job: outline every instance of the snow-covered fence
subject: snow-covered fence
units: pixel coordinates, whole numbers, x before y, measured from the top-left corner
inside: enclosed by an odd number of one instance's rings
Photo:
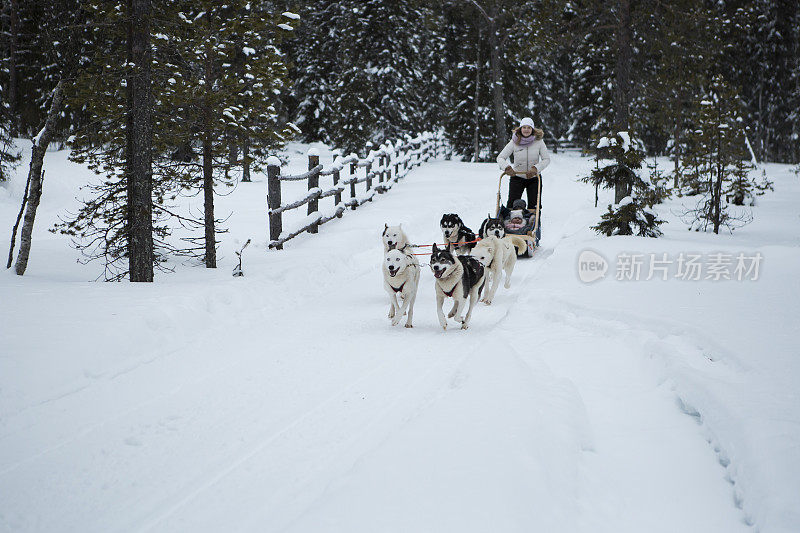
[[[318,234],[319,226],[342,216],[348,207],[352,210],[372,200],[375,195],[387,192],[413,168],[443,153],[446,147],[442,135],[423,134],[394,144],[389,142],[370,152],[365,158],[360,159],[354,154],[344,157],[336,157],[331,167],[325,170],[319,162],[319,153],[312,148],[308,154],[308,171],[299,175],[281,176],[280,171],[280,160],[273,156],[268,161],[268,194],[270,243],[269,248],[282,249],[285,242],[305,232]],[[307,195],[290,203],[282,204],[281,183],[285,181],[299,181],[306,180],[308,184]],[[286,211],[299,208],[307,204],[307,217],[298,229],[284,231],[282,214]],[[323,214],[319,209],[319,200],[332,196],[334,200],[333,208]],[[320,177],[331,176],[333,187],[325,190],[319,186]],[[342,194],[349,188],[350,199],[343,201]],[[350,175],[343,180],[341,174],[346,168]],[[363,182],[363,192],[357,191]],[[373,187],[375,178],[378,183]]]

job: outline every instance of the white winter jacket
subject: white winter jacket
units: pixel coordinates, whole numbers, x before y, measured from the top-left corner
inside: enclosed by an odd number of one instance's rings
[[[512,140],[506,145],[497,157],[497,162],[502,170],[511,165],[517,175],[524,176],[526,172],[535,166],[539,172],[540,172],[550,164],[550,158],[548,150],[544,142],[541,138],[537,139],[531,144],[527,146],[521,146],[514,143],[512,135]],[[513,164],[509,162],[509,158],[513,153]]]

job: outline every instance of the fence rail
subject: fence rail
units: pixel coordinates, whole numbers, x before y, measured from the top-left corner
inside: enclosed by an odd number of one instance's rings
[[[320,226],[336,218],[340,218],[347,209],[355,210],[360,206],[373,200],[375,195],[387,192],[414,168],[440,155],[446,149],[442,135],[424,134],[395,145],[386,143],[360,160],[355,154],[336,158],[330,168],[326,169],[319,163],[319,155],[312,149],[308,155],[308,171],[302,174],[282,176],[280,172],[280,160],[271,157],[268,163],[268,206],[270,242],[268,248],[283,249],[284,243],[305,232],[318,233]],[[308,195],[287,204],[282,203],[281,182],[297,181],[308,180]],[[287,232],[283,231],[283,213],[303,206],[307,205],[307,217],[300,228]],[[319,213],[319,200],[332,196],[334,200],[333,210],[327,214]],[[320,176],[333,176],[333,187],[325,190],[319,186]],[[349,199],[343,201],[342,196],[349,188]],[[347,168],[349,176],[343,180],[341,173]],[[359,193],[357,185],[365,183],[365,188]],[[359,176],[359,171],[364,168],[363,175]]]

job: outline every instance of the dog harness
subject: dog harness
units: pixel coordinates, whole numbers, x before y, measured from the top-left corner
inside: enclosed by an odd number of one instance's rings
[[[453,287],[449,292],[445,291],[442,288],[442,292],[448,297],[452,297],[458,284],[456,283]]]
[[[390,286],[394,291],[395,293],[400,292],[401,292],[406,282],[405,282],[398,288],[396,288],[390,285]]]

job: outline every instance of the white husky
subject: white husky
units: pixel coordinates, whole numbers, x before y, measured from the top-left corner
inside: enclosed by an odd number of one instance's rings
[[[525,242],[521,239],[513,239],[516,235],[499,239],[493,235],[486,237],[477,243],[470,254],[481,262],[486,269],[487,274],[488,288],[481,301],[490,306],[499,286],[503,270],[505,273],[505,281],[504,285],[506,289],[510,288],[510,281],[517,259],[517,252],[525,250]]]
[[[411,247],[408,238],[402,228],[402,224],[394,226],[389,226],[386,223],[382,235],[382,239],[385,253],[393,249],[398,249],[409,253]]]
[[[384,287],[389,296],[390,308],[388,316],[392,321],[393,326],[398,325],[402,319],[403,315],[407,312],[408,316],[405,327],[412,328],[413,310],[420,278],[420,267],[415,257],[396,249],[387,251],[384,255],[383,268]],[[398,302],[398,294],[403,298],[402,307]]]

